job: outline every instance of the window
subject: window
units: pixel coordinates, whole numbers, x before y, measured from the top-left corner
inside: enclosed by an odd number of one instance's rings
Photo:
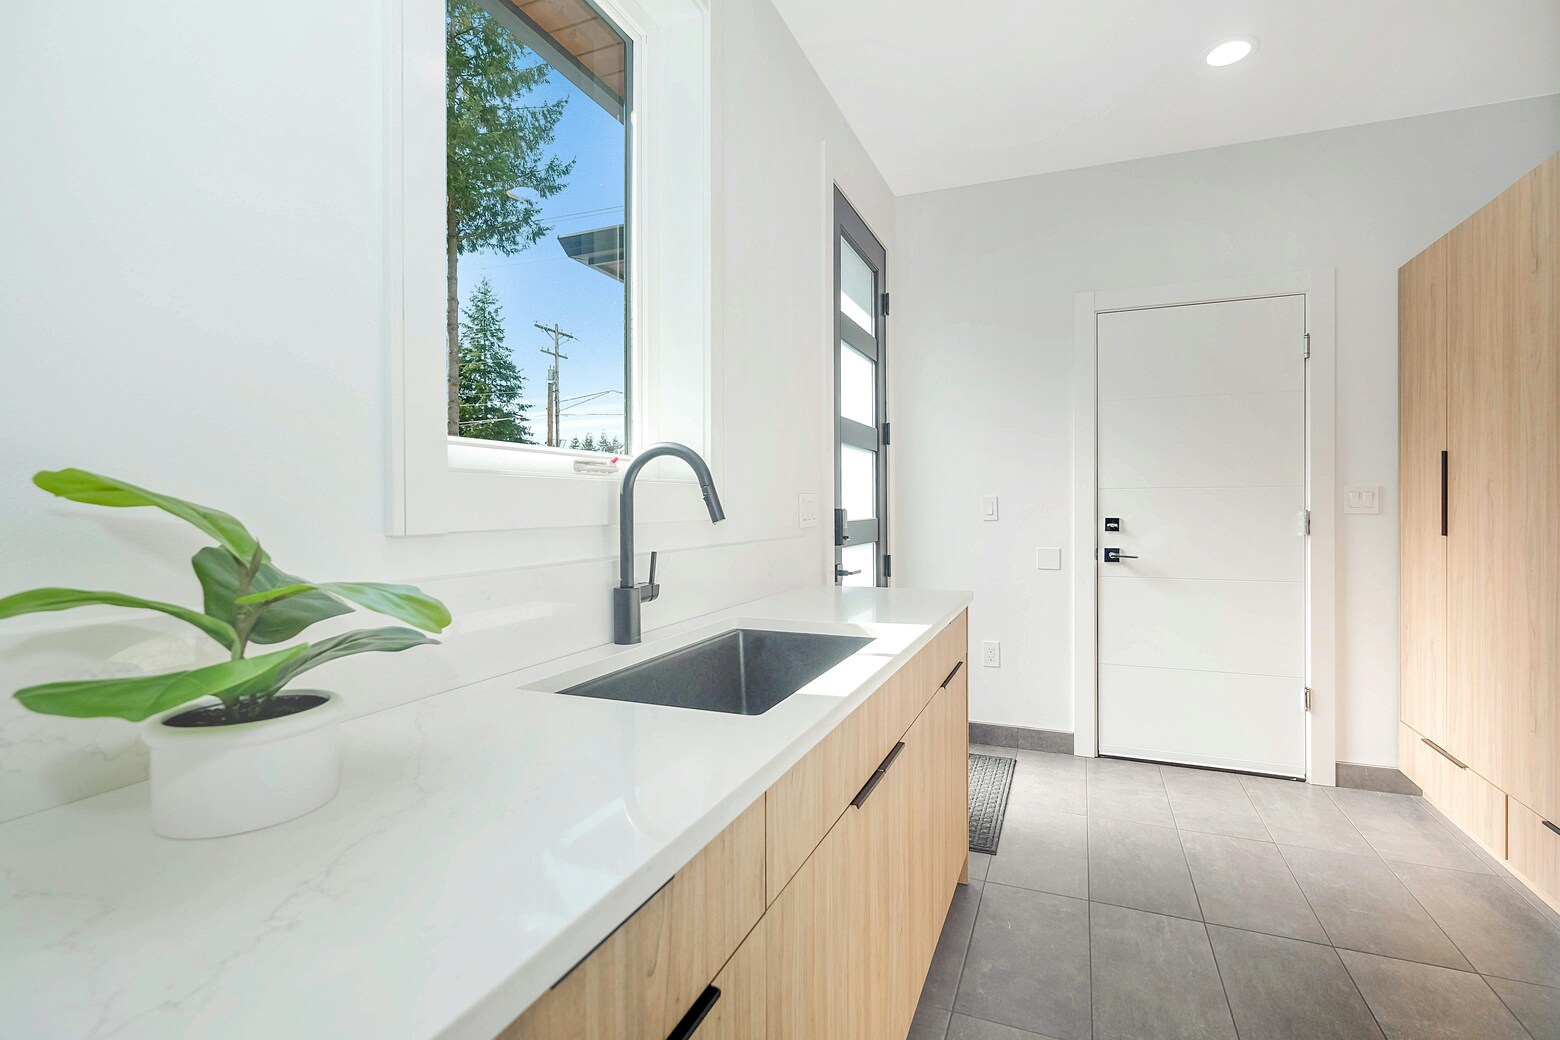
[[[627,35],[586,0],[446,0],[445,425],[449,437],[612,453],[627,452],[631,434],[632,342],[629,241],[633,47]]]
[[[710,335],[710,14],[703,0],[385,0],[394,13],[386,36],[387,110],[385,333],[390,366],[388,530],[397,536],[553,528],[577,556],[613,521],[616,484],[601,455],[580,459],[573,438],[638,443],[677,439],[700,451],[720,475],[719,406],[710,390],[721,351]],[[531,212],[544,231],[525,245],[464,240],[454,245],[455,335],[450,332],[450,52],[456,16],[466,16],[508,35],[462,38],[530,84],[529,91],[494,89],[518,119],[542,120],[549,104],[565,99],[546,145],[521,154],[524,177],[497,158],[461,189],[508,214]],[[472,338],[464,428],[459,408],[462,383],[450,383],[450,347],[459,350],[462,331]],[[538,188],[553,160],[569,168],[562,188],[545,198]],[[572,279],[573,295],[537,287],[546,273]],[[652,494],[644,502],[646,517],[671,522],[673,507],[657,508]],[[559,377],[552,393],[553,333],[556,328]],[[472,307],[484,274],[491,290]],[[485,426],[506,439],[469,436]]]

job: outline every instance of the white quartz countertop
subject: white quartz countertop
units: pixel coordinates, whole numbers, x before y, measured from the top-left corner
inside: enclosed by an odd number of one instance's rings
[[[970,602],[966,592],[804,588],[650,633],[638,648],[603,647],[345,722],[345,765],[339,796],[310,815],[267,830],[207,841],[174,841],[153,835],[144,783],[0,825],[0,1038],[375,1038],[379,1040],[488,1040],[576,963]],[[565,696],[549,692],[723,630],[741,626],[873,636],[873,642],[762,716],[746,716]]]

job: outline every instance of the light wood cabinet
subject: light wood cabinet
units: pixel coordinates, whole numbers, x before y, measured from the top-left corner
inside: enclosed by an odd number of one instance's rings
[[[843,813],[859,789],[924,708],[943,680],[967,655],[967,615],[962,612],[874,695],[862,704],[769,790],[766,844],[767,899],[772,902]]]
[[[1514,798],[1508,800],[1509,822],[1509,850],[1508,861],[1514,873],[1546,898],[1550,905],[1560,911],[1560,834],[1547,825],[1545,819]],[[1560,827],[1560,822],[1549,820],[1548,824]]]
[[[760,798],[587,957],[499,1035],[506,1040],[664,1040],[760,919],[763,912],[764,802]]]
[[[1507,795],[1465,764],[1438,750],[1432,739],[1401,723],[1399,745],[1401,769],[1421,787],[1426,798],[1450,820],[1476,839],[1491,853],[1503,859],[1507,854]]]
[[[1443,238],[1399,270],[1400,594],[1402,720],[1422,734],[1446,740],[1446,534],[1442,468],[1446,458],[1447,276],[1449,241]]]
[[[1514,797],[1543,811],[1560,812],[1555,782],[1556,724],[1560,706],[1560,471],[1560,338],[1557,334],[1556,195],[1558,156],[1514,185],[1452,232],[1447,434],[1450,453],[1448,587],[1449,676],[1453,693],[1449,749]]]
[[[955,778],[956,768],[965,768],[967,719],[963,681],[939,686],[881,770],[880,778],[865,788],[770,907],[769,1036],[836,1040],[900,1040],[907,1032],[967,850],[966,779]]]
[[[967,622],[960,614],[611,936],[500,1035],[500,1040],[666,1040],[900,1040],[906,1036],[948,907],[967,860]]]
[[[1536,844],[1516,834],[1517,806],[1542,818],[1560,817],[1560,155],[1539,166],[1400,270],[1400,397],[1402,722],[1434,747],[1404,737],[1402,767],[1443,811],[1486,844],[1515,856]],[[1447,452],[1444,482],[1438,453]],[[1446,536],[1440,537],[1442,493]]]
[[[711,984],[715,991],[713,1004],[704,1018],[688,1036],[689,1040],[751,1040],[765,1035],[767,1019],[767,993],[766,970],[767,963],[766,922],[761,920]]]
[[[767,911],[768,941],[767,966],[768,1010],[767,1035],[771,1037],[807,1037],[819,1040],[848,1040],[851,1036],[850,999],[855,968],[851,961],[851,933],[860,910],[854,902],[852,886],[852,856],[855,850],[855,817],[847,815],[826,834],[811,856],[806,859]]]

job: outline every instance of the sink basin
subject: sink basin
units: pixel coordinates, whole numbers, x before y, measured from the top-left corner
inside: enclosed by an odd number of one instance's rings
[[[739,629],[718,635],[561,691],[562,694],[748,715],[762,714],[873,640],[868,637]]]

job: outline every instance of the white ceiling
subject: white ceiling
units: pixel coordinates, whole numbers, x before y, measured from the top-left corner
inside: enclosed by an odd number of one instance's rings
[[[911,193],[1442,111],[1560,92],[1560,0],[975,0],[773,0],[895,193]],[[1221,70],[1202,61],[1211,45],[1233,36],[1256,36],[1261,45],[1251,58]]]

